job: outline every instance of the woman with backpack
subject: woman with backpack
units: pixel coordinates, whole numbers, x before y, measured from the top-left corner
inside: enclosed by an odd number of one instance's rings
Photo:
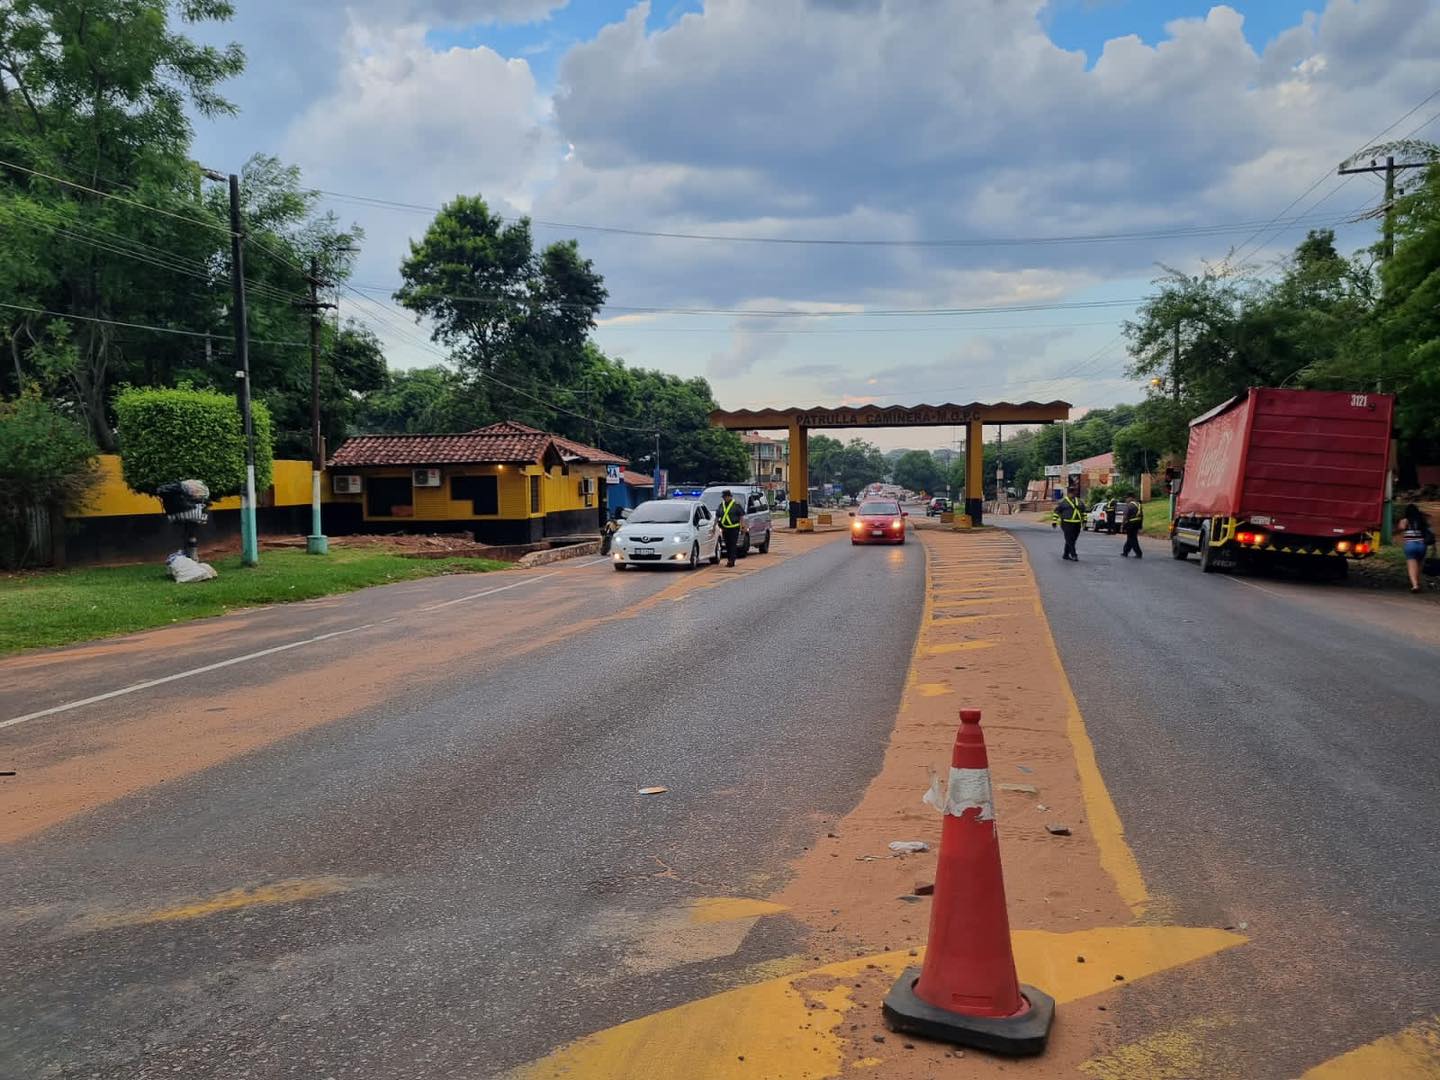
[[[1436,539],[1429,524],[1428,517],[1412,502],[1406,506],[1400,521],[1402,532],[1403,552],[1406,558],[1412,593],[1420,593],[1424,560],[1428,549],[1435,545]]]

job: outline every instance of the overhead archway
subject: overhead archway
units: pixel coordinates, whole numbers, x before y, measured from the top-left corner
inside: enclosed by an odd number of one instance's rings
[[[1044,424],[1067,420],[1072,405],[1065,401],[1009,403],[1009,402],[902,406],[804,407],[728,410],[716,410],[709,415],[712,425],[732,430],[788,430],[790,445],[789,496],[792,522],[808,515],[808,432],[813,428],[852,428],[966,426],[966,512],[977,525],[983,518],[983,427],[988,424]]]

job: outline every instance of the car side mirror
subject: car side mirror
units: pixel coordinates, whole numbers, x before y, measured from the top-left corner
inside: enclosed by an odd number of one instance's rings
[[[907,511],[902,511],[901,517],[906,517],[910,516],[909,512]]]
[[[629,519],[632,513],[632,508],[622,508],[620,512],[621,518],[627,520]]]
[[[850,511],[848,515],[850,517],[855,517],[856,515],[854,511]]]

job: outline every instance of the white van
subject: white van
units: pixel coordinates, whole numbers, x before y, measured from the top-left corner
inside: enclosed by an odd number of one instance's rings
[[[752,548],[760,554],[768,553],[772,532],[771,516],[767,496],[763,490],[752,485],[741,484],[709,485],[701,495],[700,500],[718,520],[718,509],[724,491],[728,490],[745,511],[744,523],[741,530],[737,555],[746,556]]]

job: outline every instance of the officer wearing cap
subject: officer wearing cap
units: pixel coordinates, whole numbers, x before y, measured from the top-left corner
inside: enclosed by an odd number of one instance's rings
[[[739,536],[744,519],[744,512],[740,504],[733,499],[731,490],[727,489],[722,492],[722,499],[717,511],[717,520],[721,529],[727,561],[727,566],[731,567],[735,566],[736,555],[739,544]]]

